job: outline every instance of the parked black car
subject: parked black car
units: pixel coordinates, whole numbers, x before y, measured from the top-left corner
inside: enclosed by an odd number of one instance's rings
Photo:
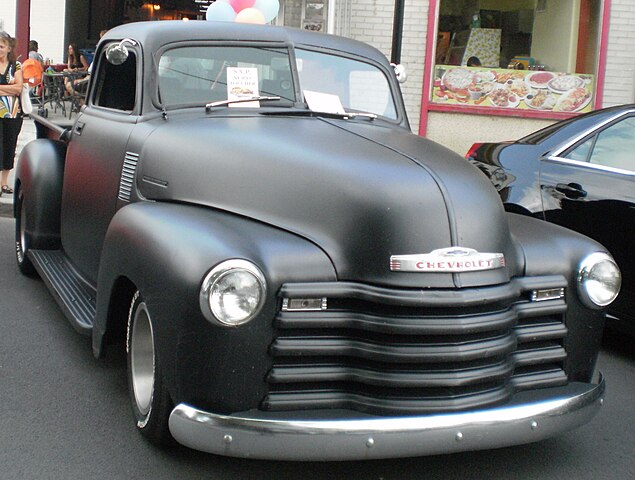
[[[482,170],[497,188],[507,211],[534,216],[573,229],[599,241],[609,249],[620,267],[623,277],[622,289],[618,299],[608,308],[615,326],[635,333],[635,266],[631,249],[635,243],[635,105],[625,105],[603,109],[556,123],[514,142],[474,144],[466,157]]]

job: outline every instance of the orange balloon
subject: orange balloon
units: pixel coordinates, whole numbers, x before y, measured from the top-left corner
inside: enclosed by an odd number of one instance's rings
[[[235,18],[235,21],[240,23],[265,24],[265,19],[263,13],[259,10],[255,8],[245,8],[238,13]]]

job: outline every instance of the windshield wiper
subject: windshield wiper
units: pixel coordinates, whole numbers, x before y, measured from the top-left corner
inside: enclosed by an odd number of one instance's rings
[[[254,96],[252,97],[244,98],[232,100],[225,100],[213,102],[206,104],[205,108],[207,110],[214,107],[225,106],[230,104],[239,103],[251,102],[256,101],[271,101],[275,100],[276,101],[282,98],[279,96]]]
[[[269,115],[273,116],[278,115],[287,115],[306,116],[323,117],[344,119],[365,118],[370,120],[374,120],[378,118],[378,115],[372,113],[358,112],[360,113],[350,112],[346,113],[328,112],[323,112],[306,109],[298,109],[296,110],[275,112],[267,111],[261,113],[264,115]]]
[[[360,112],[358,113],[351,112],[349,113],[341,114],[343,118],[355,118],[360,117],[367,118],[371,120],[377,119],[378,115],[371,113]]]

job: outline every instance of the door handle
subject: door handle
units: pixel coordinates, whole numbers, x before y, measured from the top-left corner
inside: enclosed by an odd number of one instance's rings
[[[83,129],[85,124],[83,122],[77,121],[74,128],[74,133],[79,136],[81,135]]]
[[[587,193],[580,184],[575,183],[563,184],[565,183],[560,183],[556,185],[555,190],[563,194],[568,198],[573,199],[585,198],[587,195]]]

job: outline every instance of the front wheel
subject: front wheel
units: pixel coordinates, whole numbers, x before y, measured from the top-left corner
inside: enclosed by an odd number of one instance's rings
[[[30,242],[30,237],[26,229],[26,225],[27,213],[23,193],[19,191],[16,196],[17,202],[15,209],[16,214],[15,233],[15,239],[16,259],[19,270],[25,275],[32,276],[35,274],[35,269],[27,254]]]
[[[132,298],[128,317],[126,351],[129,392],[133,414],[137,428],[148,440],[157,445],[167,445],[174,442],[169,431],[168,422],[173,406],[172,401],[163,382],[161,363],[156,349],[154,328],[148,308],[138,290]]]

